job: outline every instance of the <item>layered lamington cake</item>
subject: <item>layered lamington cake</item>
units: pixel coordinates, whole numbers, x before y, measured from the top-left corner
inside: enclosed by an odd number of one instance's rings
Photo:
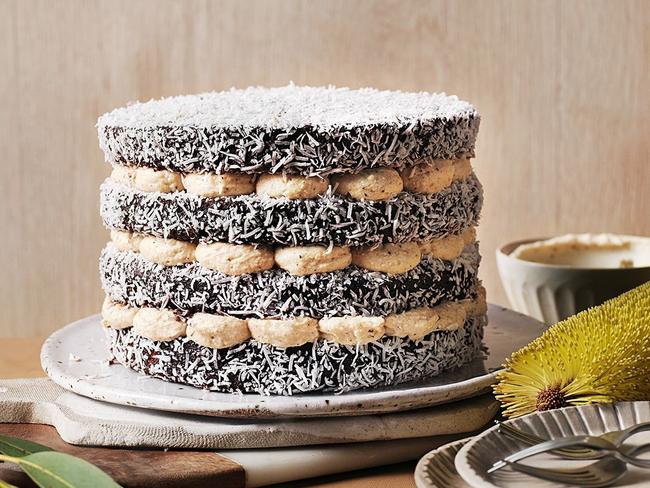
[[[473,105],[442,94],[290,86],[270,89],[254,88],[171,98],[133,104],[101,116],[98,122],[99,143],[114,170],[101,187],[101,215],[112,237],[100,256],[101,279],[106,298],[101,313],[113,356],[122,364],[147,375],[215,391],[286,395],[316,391],[342,392],[426,379],[466,363],[479,354],[486,317],[485,295],[477,275],[480,259],[475,231],[482,203],[482,191],[471,165],[480,118]]]

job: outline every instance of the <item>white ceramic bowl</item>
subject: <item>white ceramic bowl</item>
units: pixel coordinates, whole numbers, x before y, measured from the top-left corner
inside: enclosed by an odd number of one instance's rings
[[[508,298],[513,309],[549,324],[555,323],[588,308],[602,303],[650,280],[650,267],[612,268],[580,268],[564,265],[548,264],[522,260],[512,256],[513,251],[522,244],[527,244],[545,239],[540,238],[512,242],[504,245],[497,250],[497,263],[500,276]],[[620,236],[638,239],[650,239],[632,236]]]

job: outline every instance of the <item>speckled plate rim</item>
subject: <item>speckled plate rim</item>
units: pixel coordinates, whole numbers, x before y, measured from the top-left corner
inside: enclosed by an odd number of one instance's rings
[[[219,417],[257,418],[321,416],[348,416],[386,413],[433,406],[476,396],[487,392],[495,380],[496,370],[485,371],[483,361],[438,376],[426,382],[410,383],[369,391],[355,391],[338,395],[327,393],[297,395],[284,397],[211,392],[144,376],[119,365],[107,366],[108,351],[99,316],[95,315],[70,324],[52,334],[44,343],[41,354],[42,367],[51,379],[64,388],[84,396],[113,403],[144,408]],[[490,305],[488,314],[490,322],[487,345],[497,350],[485,364],[497,361],[499,365],[505,357],[541,334],[546,327],[536,320],[501,307]]]
[[[566,408],[533,413],[522,417],[506,421],[516,427],[531,430],[542,437],[551,439],[571,435],[591,434],[598,435],[608,431],[623,429],[640,422],[650,421],[650,401],[637,401],[612,404],[600,404]],[[504,488],[492,482],[486,472],[491,463],[480,455],[480,448],[489,443],[489,452],[500,452],[498,459],[517,451],[516,447],[509,451],[504,451],[501,443],[490,442],[497,436],[502,438],[502,434],[497,434],[498,424],[469,440],[459,451],[455,458],[455,468],[464,481],[472,488]],[[509,470],[509,475],[512,481],[525,483],[531,487],[545,488],[558,485]],[[622,487],[630,485],[615,484]]]
[[[414,477],[417,488],[466,488],[469,486],[460,476],[453,465],[455,457],[462,447],[470,441],[473,437],[468,437],[444,445],[431,451],[423,456],[417,464],[414,473]],[[431,474],[434,473],[444,481],[444,485],[432,479]],[[443,462],[446,458],[451,465],[445,466],[435,463]]]

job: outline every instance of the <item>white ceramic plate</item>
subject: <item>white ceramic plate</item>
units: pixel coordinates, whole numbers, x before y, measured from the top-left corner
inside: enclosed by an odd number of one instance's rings
[[[489,351],[485,358],[476,360],[467,365],[424,382],[410,383],[393,387],[349,392],[345,394],[314,393],[284,397],[217,393],[146,377],[119,365],[108,366],[107,359],[109,355],[103,330],[99,323],[99,316],[89,317],[69,325],[51,335],[43,345],[41,360],[43,368],[53,381],[65,388],[87,397],[118,404],[176,412],[225,417],[336,416],[364,415],[414,409],[445,403],[479,395],[488,391],[495,378],[495,372],[509,355],[540,335],[546,327],[536,320],[492,304],[489,308],[489,323],[484,341]]]
[[[623,429],[638,423],[650,421],[650,402],[625,402],[611,405],[593,405],[581,407],[573,407],[536,413],[508,422],[516,427],[533,433],[544,438],[551,439],[575,435],[599,435],[609,431]],[[455,459],[456,470],[470,486],[477,488],[543,488],[566,486],[542,480],[505,468],[492,474],[487,474],[487,470],[497,461],[525,447],[507,438],[498,432],[497,425],[469,441],[458,453]],[[650,487],[650,471],[629,466],[628,473],[614,486],[621,487]],[[594,461],[564,461],[550,455],[539,456],[526,462],[531,465],[550,468],[573,467],[580,467],[580,463],[587,464]],[[638,443],[650,442],[650,432],[637,434],[631,442]]]
[[[461,449],[470,439],[468,438],[450,443],[431,451],[421,458],[416,467],[414,474],[415,481],[417,488],[469,488],[470,486],[464,481],[455,468],[454,461],[457,454]]]

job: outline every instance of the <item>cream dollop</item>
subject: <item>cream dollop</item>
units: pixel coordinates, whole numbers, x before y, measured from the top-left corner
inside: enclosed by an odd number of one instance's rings
[[[277,248],[275,251],[275,261],[278,266],[291,274],[300,276],[312,274],[329,272],[345,268],[351,264],[351,257],[350,250],[346,247],[334,247],[330,249],[323,246],[297,246],[295,247]]]
[[[110,177],[112,180],[129,186],[133,186],[135,181],[136,169],[132,167],[120,165],[114,165]]]
[[[104,326],[116,329],[122,329],[130,327],[133,325],[133,321],[138,309],[119,303],[112,301],[109,297],[105,297],[101,311]]]
[[[467,317],[481,316],[486,315],[488,310],[486,296],[486,290],[483,286],[479,286],[477,296],[475,299],[462,301],[465,307]]]
[[[393,198],[402,191],[404,186],[401,178],[398,172],[393,169],[387,168],[377,168],[362,171],[356,174],[346,174],[333,176],[332,181],[335,187],[335,192],[339,194],[345,195],[357,200],[387,200]]]
[[[451,185],[454,174],[454,166],[450,160],[429,160],[431,161],[421,163],[401,171],[401,175],[405,189],[417,193],[428,193],[426,194],[436,193]]]
[[[385,244],[375,248],[354,248],[352,251],[352,264],[368,270],[394,274],[398,274],[405,273],[419,264],[421,259],[421,252],[417,243],[404,243],[400,244]]]
[[[195,313],[187,322],[187,337],[200,345],[216,349],[227,348],[242,343],[250,338],[250,334],[247,321],[230,316],[226,316],[203,313]]]
[[[453,260],[460,256],[465,246],[465,242],[462,236],[458,235],[450,235],[444,238],[427,241],[420,243],[420,249],[423,255],[428,255],[434,258],[445,260]]]
[[[466,246],[472,244],[476,242],[477,236],[476,227],[467,227],[461,234],[461,236]]]
[[[170,341],[186,335],[186,324],[170,310],[145,307],[138,310],[134,317],[133,322],[134,331],[139,335],[152,340],[159,341]]]
[[[135,174],[134,187],[142,191],[149,192],[159,192],[166,193],[184,190],[181,174],[165,170],[155,170],[151,168],[141,167],[136,169]]]
[[[274,253],[272,249],[262,246],[258,246],[243,244],[217,243],[208,244],[200,243],[196,248],[195,255],[198,262],[202,265],[210,269],[218,271],[228,275],[239,275],[259,272],[273,268],[274,264]]]
[[[420,340],[432,332],[439,330],[456,330],[464,326],[467,317],[485,315],[487,308],[484,288],[476,300],[466,300],[455,302],[447,302],[431,307],[421,307],[398,314],[388,315],[385,320],[385,333],[389,336],[404,337],[408,336],[411,340]]]
[[[318,324],[320,335],[323,339],[347,345],[366,344],[377,340],[384,335],[384,318],[380,317],[345,316],[343,317],[334,317],[321,319]]]
[[[386,335],[400,337],[408,337],[412,340],[419,340],[434,331],[438,329],[439,313],[433,308],[425,307],[421,307],[398,314],[387,316],[385,322],[385,327]]]
[[[112,229],[110,233],[111,237],[111,241],[118,250],[123,251],[139,252],[139,247],[141,242],[144,237],[140,234]]]
[[[148,260],[155,263],[167,266],[181,265],[193,262],[195,259],[195,253],[196,245],[187,242],[148,236],[142,239],[139,246],[140,253]]]
[[[253,193],[255,188],[252,175],[241,173],[205,174],[191,173],[183,176],[182,181],[185,188],[188,192],[205,197],[211,197],[234,196]]]
[[[456,330],[464,326],[467,316],[467,311],[465,303],[461,302],[446,302],[432,307],[439,317],[437,325],[438,329],[443,330]]]
[[[329,179],[326,177],[308,177],[296,175],[270,174],[264,174],[259,177],[256,186],[256,191],[258,194],[273,198],[304,199],[314,198],[325,193],[329,186]]]
[[[316,319],[305,317],[297,317],[290,319],[249,319],[248,324],[251,335],[257,341],[283,348],[299,346],[308,342],[312,342],[318,338],[318,323]]]
[[[472,173],[471,159],[458,159],[460,160],[455,160],[453,165],[454,167],[453,180],[468,178]]]

